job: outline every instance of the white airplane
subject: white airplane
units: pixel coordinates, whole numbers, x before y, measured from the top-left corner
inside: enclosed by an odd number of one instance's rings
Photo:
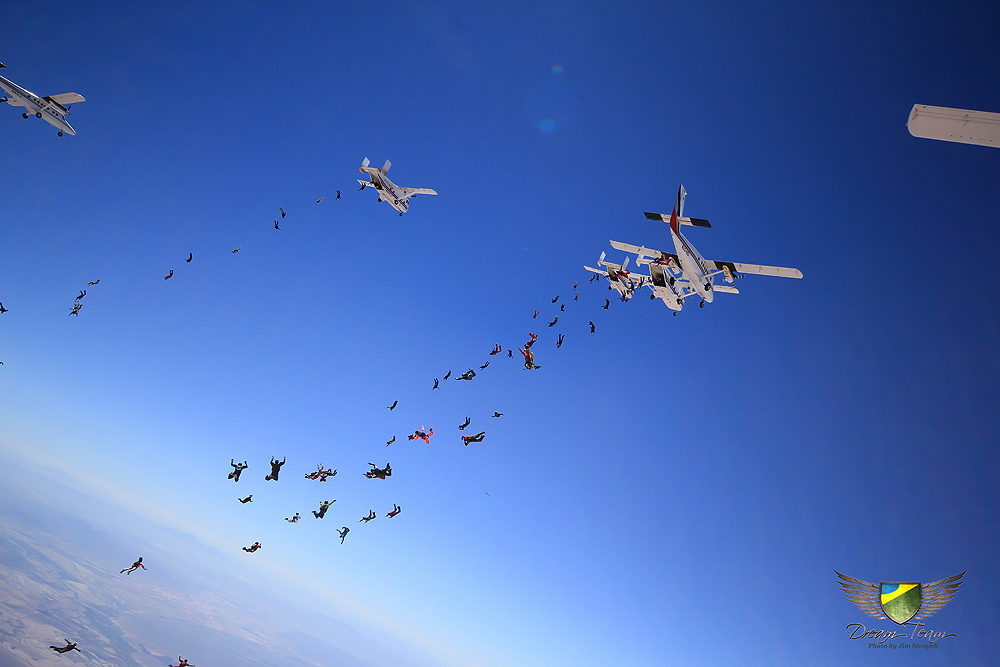
[[[650,300],[660,298],[668,308],[676,312],[682,310],[684,299],[693,292],[681,277],[679,268],[672,271],[667,261],[659,260],[659,251],[614,241],[610,242],[614,248],[639,255],[637,263],[649,265],[650,275],[635,273],[627,270],[629,256],[621,266],[605,260],[606,254],[602,252],[597,265],[607,267],[607,271],[586,266],[586,270],[608,277],[612,287],[618,290],[622,301],[626,301],[633,296],[635,292],[645,286],[650,287],[651,291]],[[648,259],[644,257],[655,257],[658,259]]]
[[[397,186],[385,176],[391,166],[391,162],[387,160],[381,169],[369,167],[370,160],[366,157],[360,167],[360,172],[369,174],[370,182],[357,178],[362,190],[369,186],[374,187],[379,193],[379,201],[386,201],[398,211],[400,216],[409,209],[409,198],[417,194],[424,194],[437,195],[436,190],[424,188],[408,188]]]
[[[9,97],[1,98],[0,102],[6,102],[10,105],[24,107],[26,110],[21,117],[27,119],[32,112],[37,118],[42,118],[59,130],[58,136],[63,136],[64,131],[75,136],[75,131],[65,118],[70,114],[69,105],[85,101],[84,97],[76,93],[66,93],[50,96],[40,97],[0,75],[0,85],[6,92]],[[7,67],[0,62],[0,69]]]
[[[679,230],[681,225],[712,227],[706,219],[683,217],[683,211],[686,191],[681,184],[678,193],[677,200],[670,216],[646,212],[646,219],[668,221],[676,253],[669,253],[640,246],[611,241],[611,245],[616,249],[637,254],[636,265],[649,265],[651,275],[642,279],[640,286],[646,284],[653,289],[652,299],[661,298],[667,306],[676,312],[682,309],[684,300],[695,295],[701,296],[700,308],[713,301],[715,292],[740,293],[732,284],[744,273],[801,279],[803,274],[798,269],[722,261],[706,260],[690,243]],[[715,284],[715,277],[721,274],[727,284]],[[605,272],[585,267],[589,270],[599,273]]]

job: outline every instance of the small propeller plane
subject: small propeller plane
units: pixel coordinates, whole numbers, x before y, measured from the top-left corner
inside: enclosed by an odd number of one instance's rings
[[[28,118],[30,114],[34,114],[37,118],[42,118],[58,129],[58,136],[63,136],[64,131],[75,136],[75,131],[65,118],[70,114],[69,108],[71,104],[85,101],[84,97],[76,93],[66,93],[50,96],[40,97],[0,75],[0,85],[9,97],[1,98],[0,102],[6,102],[11,105],[23,107],[27,110],[22,114],[22,118]],[[7,68],[1,62],[0,69]]]
[[[398,211],[401,217],[408,209],[408,201],[411,196],[418,194],[438,195],[435,190],[426,188],[408,188],[397,186],[385,176],[391,166],[391,162],[387,160],[381,169],[370,167],[370,160],[366,157],[360,167],[360,172],[369,174],[370,180],[357,179],[363,191],[366,187],[374,187],[380,195],[378,201],[386,201]]]
[[[629,295],[622,289],[628,285],[630,293],[645,285],[654,290],[651,299],[661,298],[667,306],[676,312],[681,310],[684,301],[695,294],[701,297],[700,307],[712,302],[716,292],[739,294],[739,290],[731,285],[744,273],[801,279],[803,275],[798,269],[722,261],[706,260],[681,233],[680,226],[687,225],[710,228],[711,224],[705,219],[683,217],[683,209],[687,192],[681,184],[674,207],[670,215],[646,212],[647,219],[664,221],[669,224],[676,253],[670,253],[611,240],[612,248],[637,255],[636,265],[649,265],[650,276],[632,275],[624,269],[629,259],[620,267],[605,261],[603,252],[598,265],[608,266],[608,272],[586,267],[590,271],[606,275],[625,298]],[[726,284],[715,284],[715,277],[722,275]],[[617,284],[610,274],[617,274]]]

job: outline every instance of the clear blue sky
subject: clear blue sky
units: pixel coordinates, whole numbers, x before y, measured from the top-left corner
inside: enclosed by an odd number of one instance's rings
[[[41,95],[75,91],[88,98],[70,116],[78,136],[57,138],[53,127],[0,106],[3,155],[0,293],[0,434],[7,449],[46,466],[54,458],[155,522],[173,525],[244,561],[240,547],[259,539],[262,582],[272,566],[287,568],[444,650],[441,664],[512,665],[810,664],[980,664],[1000,651],[993,623],[1000,595],[997,474],[1000,280],[993,269],[1000,246],[1000,151],[911,138],[904,125],[913,103],[1000,111],[996,64],[1000,25],[996,3],[563,4],[243,3],[136,6],[131,3],[15,3],[5,11],[4,75]],[[645,298],[601,309],[608,292],[584,271],[614,239],[670,250],[668,231],[642,211],[668,211],[679,182],[688,188],[687,213],[713,222],[687,235],[707,258],[799,267],[803,281],[746,277],[740,291],[677,315]],[[887,654],[846,639],[845,625],[869,620],[839,593],[833,569],[870,581],[932,581],[969,569],[962,593],[927,625],[959,634],[936,650]],[[366,155],[402,186],[435,188],[401,217],[355,181]],[[490,349],[523,345],[529,330],[539,334],[534,373]],[[328,518],[289,526],[281,519],[335,498]],[[468,415],[487,440],[463,448],[457,426]],[[361,477],[368,464],[389,461],[395,474],[385,482]],[[289,459],[278,484],[263,481],[270,455]],[[341,472],[325,484],[302,479],[319,462]],[[231,456],[251,463],[238,486],[225,479]],[[80,288],[96,279],[78,318],[66,316]],[[429,446],[403,437],[422,425],[436,429]],[[455,374],[493,359],[472,383],[454,382]],[[553,329],[544,325],[573,293],[573,280],[582,284]],[[381,516],[369,525],[356,522],[371,508]],[[395,502],[405,509],[392,521],[382,518]],[[342,546],[334,528],[353,528]]]

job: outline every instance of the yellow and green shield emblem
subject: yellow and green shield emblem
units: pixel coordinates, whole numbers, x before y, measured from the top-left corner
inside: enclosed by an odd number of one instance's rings
[[[921,584],[917,582],[882,582],[880,592],[881,608],[887,617],[898,624],[904,624],[916,614],[921,604]]]

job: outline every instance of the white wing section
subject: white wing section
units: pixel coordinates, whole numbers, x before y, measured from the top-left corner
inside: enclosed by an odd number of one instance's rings
[[[728,267],[730,271],[738,273],[802,279],[803,275],[798,269],[792,268],[719,261],[709,260],[704,261],[709,267],[710,271],[712,265],[716,266],[715,270],[724,270],[724,267]]]
[[[912,136],[953,142],[1000,147],[1000,113],[968,110],[915,104],[911,110],[907,125]]]
[[[435,190],[426,188],[409,188],[401,187],[397,189],[403,193],[403,197],[409,197],[418,194],[424,194],[435,195],[439,194]]]
[[[648,257],[659,257],[662,255],[671,255],[671,253],[663,253],[662,251],[612,240],[609,242],[613,248],[617,250]]]
[[[46,97],[45,99],[56,103],[64,107],[71,104],[76,103],[84,102],[85,98],[77,93],[71,92]]]

